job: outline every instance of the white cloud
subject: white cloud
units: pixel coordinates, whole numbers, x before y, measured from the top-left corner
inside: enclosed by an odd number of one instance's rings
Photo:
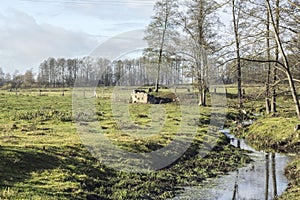
[[[5,71],[13,72],[16,69],[23,71],[29,68],[35,67],[45,59],[51,56],[56,57],[70,57],[86,55],[96,46],[98,42],[96,38],[82,32],[69,31],[63,28],[47,24],[38,24],[34,18],[25,13],[17,11],[12,11],[9,16],[2,15],[0,19],[0,67]]]
[[[64,3],[65,10],[66,10],[70,13],[75,13],[79,15],[80,14],[85,16],[89,16],[96,17],[102,20],[107,20],[117,22],[125,21],[130,20],[148,20],[150,14],[151,16],[153,6],[149,1],[137,0],[115,0],[111,1],[77,1],[70,3]],[[155,1],[150,0],[154,3]]]
[[[143,40],[144,36],[144,30],[140,29],[136,29],[138,30],[127,31],[129,32],[124,32],[113,37],[104,42],[97,47],[91,54],[91,56],[98,57],[103,57],[107,58],[111,60],[115,59],[130,52],[135,51],[137,51],[146,48],[147,46],[146,42]]]
[[[0,8],[0,67],[6,71],[12,72],[16,69],[22,71],[29,68],[36,68],[45,59],[49,57],[74,57],[87,55],[101,42],[114,36],[128,31],[145,28],[149,21],[152,14],[152,4],[156,2],[153,0],[105,0],[101,1],[89,0],[59,1],[17,1],[6,1]]]

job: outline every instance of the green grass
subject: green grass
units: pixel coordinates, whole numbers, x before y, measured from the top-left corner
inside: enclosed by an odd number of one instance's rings
[[[212,139],[207,134],[211,108],[200,108],[199,122],[195,123],[197,134],[192,144],[180,159],[168,167],[157,171],[146,173],[130,173],[117,171],[105,165],[93,157],[83,144],[75,125],[75,120],[72,114],[72,105],[71,90],[67,90],[64,96],[61,96],[61,89],[55,90],[44,90],[41,97],[38,91],[27,90],[17,93],[4,91],[0,92],[0,195],[0,199],[164,199],[174,196],[180,186],[197,185],[207,178],[227,173],[250,161],[248,157],[243,152],[228,145],[225,137],[220,134],[215,148],[204,157],[199,156],[199,151],[205,147],[204,141]],[[134,152],[149,152],[167,145],[179,131],[182,116],[178,105],[174,103],[157,106],[166,113],[163,124],[157,123],[163,127],[155,134],[141,135],[137,132],[126,132],[125,124],[117,123],[111,105],[111,96],[112,88],[99,88],[100,97],[95,102],[97,123],[109,138],[117,145],[124,149]],[[134,124],[146,128],[154,123],[151,117],[151,105],[129,104],[130,117]],[[87,119],[83,112],[76,114],[76,118],[81,118],[86,121],[91,121],[95,119]]]
[[[255,124],[251,125],[248,129],[244,137],[248,140],[258,148],[268,151],[274,151],[288,153],[296,153],[300,152],[300,143],[299,132],[294,131],[294,126],[298,124],[299,120],[295,117],[294,118],[276,117],[265,117],[267,118],[262,118],[255,122]]]
[[[197,134],[192,144],[184,154],[173,164],[163,169],[149,173],[129,173],[117,171],[95,159],[85,147],[75,126],[75,120],[72,114],[72,90],[66,89],[65,96],[61,95],[61,89],[44,89],[41,97],[38,90],[23,90],[16,95],[15,92],[0,91],[0,198],[6,199],[165,199],[173,196],[180,191],[180,186],[189,186],[197,185],[207,178],[225,174],[248,162],[249,158],[242,152],[228,145],[224,136],[219,135],[217,146],[204,157],[198,156],[205,147],[207,141],[215,139],[207,132],[212,108],[199,108],[199,119],[197,123]],[[159,116],[162,120],[152,121],[153,105],[130,104],[128,108],[132,124],[118,122],[112,110],[111,98],[112,88],[98,88],[99,97],[94,103],[97,114],[93,117],[87,117],[84,112],[76,113],[76,118],[87,122],[97,120],[102,130],[116,145],[125,150],[133,152],[151,152],[169,144],[180,129],[182,115],[179,104],[175,103],[154,106],[162,112]],[[232,87],[228,88],[227,100],[228,104],[227,116],[228,120],[226,125],[242,136],[259,149],[299,154],[299,132],[294,132],[293,127],[300,122],[295,117],[294,106],[289,95],[282,95],[278,96],[278,113],[273,116],[269,116],[264,113],[264,104],[263,89],[259,86],[245,88],[246,95],[244,100],[245,110],[249,113],[245,119],[257,119],[251,113],[261,114],[256,123],[249,127],[241,129],[236,127],[233,122],[241,117],[236,107],[236,89]],[[286,169],[286,173],[291,182],[287,191],[282,195],[281,199],[298,199],[300,195],[299,174],[299,156]],[[163,127],[152,133],[143,134],[139,131],[134,131],[134,126],[146,128],[154,126]],[[163,89],[158,95],[164,97],[172,96],[169,91]],[[95,101],[91,97],[94,93],[87,93],[87,100]]]

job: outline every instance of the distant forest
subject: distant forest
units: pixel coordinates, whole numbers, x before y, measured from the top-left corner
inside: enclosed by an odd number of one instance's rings
[[[12,74],[6,73],[0,67],[0,88],[5,89],[36,88],[48,88],[73,87],[76,80],[83,85],[90,86],[114,86],[118,85],[131,86],[154,86],[157,72],[156,66],[157,62],[153,59],[144,56],[136,59],[128,59],[113,61],[103,58],[95,58],[89,57],[69,59],[61,58],[56,59],[51,57],[45,60],[40,64],[38,73],[34,73],[32,69],[28,70],[23,74],[17,71]],[[196,82],[192,68],[193,63],[181,57],[171,58],[166,55],[164,58],[165,60],[160,75],[160,85],[192,84]],[[243,74],[248,74],[243,79],[243,83],[248,84],[254,83],[263,84],[266,68],[259,64],[251,64],[253,65],[243,69]],[[236,83],[237,79],[234,67],[234,61],[225,68],[220,68],[217,73],[224,84],[232,84]],[[294,73],[295,77],[300,78],[299,70],[295,69]],[[281,77],[285,77],[282,73]]]
[[[27,70],[23,75],[17,71],[13,74],[5,73],[0,67],[0,86],[7,89],[38,87],[73,87],[76,80],[81,83],[87,86],[95,86],[93,85],[104,86],[129,85],[131,86],[154,85],[156,76],[155,61],[145,57],[134,59],[127,59],[114,61],[112,62],[104,58],[98,58],[86,57],[79,59],[70,59],[60,58],[56,59],[51,57],[40,64],[38,74],[34,74],[33,70]],[[161,84],[167,85],[172,84],[181,84],[187,81],[187,77],[193,78],[187,67],[183,66],[184,61],[174,59],[164,62],[160,76]]]

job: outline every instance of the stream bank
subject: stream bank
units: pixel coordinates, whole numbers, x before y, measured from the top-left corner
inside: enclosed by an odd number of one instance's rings
[[[300,158],[299,154],[300,150],[300,143],[299,130],[294,130],[294,128],[299,122],[298,118],[292,117],[270,117],[268,116],[259,118],[255,123],[249,126],[244,128],[241,132],[240,136],[244,138],[248,141],[257,149],[266,151],[271,152],[277,152],[294,155],[294,160],[288,164],[285,170],[285,174],[289,180],[289,184],[287,190],[278,198],[282,200],[300,199]]]
[[[225,134],[230,140],[231,145],[244,150],[249,151],[248,155],[252,158],[253,162],[235,171],[223,176],[213,179],[211,179],[196,187],[185,187],[183,193],[174,198],[174,200],[183,199],[232,199],[236,200],[241,199],[274,199],[283,193],[288,186],[289,182],[285,175],[285,168],[288,162],[289,162],[293,159],[286,155],[274,153],[266,153],[261,151],[257,151],[253,148],[247,145],[243,139],[239,139],[230,134],[230,130],[222,130],[221,132]]]

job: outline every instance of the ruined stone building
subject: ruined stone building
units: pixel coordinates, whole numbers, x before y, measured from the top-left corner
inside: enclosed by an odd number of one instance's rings
[[[141,90],[135,89],[137,90],[133,90],[131,94],[131,99],[132,103],[148,103],[148,97],[149,95],[145,92],[147,91]]]
[[[166,98],[159,97],[155,97],[154,95],[149,94],[145,91],[144,90],[136,89],[131,92],[131,103],[137,103],[148,104],[146,103],[153,104],[158,104],[169,103],[175,101],[176,101],[176,99]]]

